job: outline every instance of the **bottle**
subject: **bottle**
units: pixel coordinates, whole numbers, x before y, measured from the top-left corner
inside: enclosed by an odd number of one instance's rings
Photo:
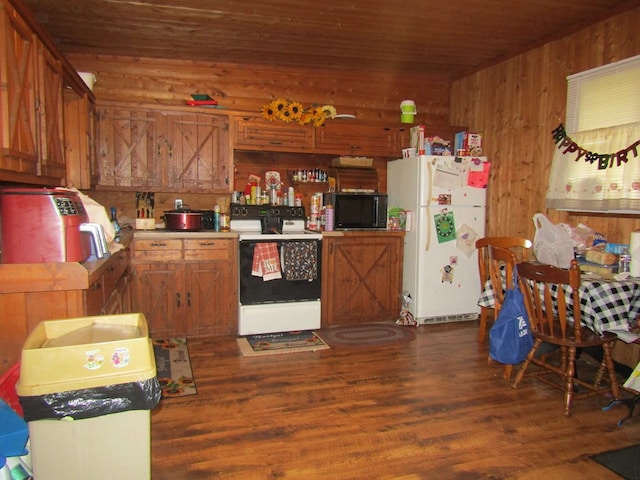
[[[295,195],[293,186],[290,186],[288,189],[287,193],[288,205],[293,206],[294,206],[295,202]]]
[[[629,251],[626,247],[620,255],[619,254],[618,273],[630,272],[631,255],[630,255]]]
[[[213,223],[214,231],[218,232],[219,230],[220,232],[220,212],[221,210],[220,205],[216,204],[214,207]]]
[[[111,222],[114,228],[116,235],[120,233],[121,229],[120,225],[117,219],[117,214],[116,207],[111,207]]]
[[[327,205],[325,208],[325,231],[333,231],[334,229],[334,210],[333,205]]]

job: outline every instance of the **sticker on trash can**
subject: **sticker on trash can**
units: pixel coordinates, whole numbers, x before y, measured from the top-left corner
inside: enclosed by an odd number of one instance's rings
[[[86,362],[84,366],[89,370],[96,370],[102,367],[104,360],[104,356],[100,352],[100,350],[92,350],[86,352]]]
[[[113,366],[116,368],[121,368],[125,367],[129,364],[130,360],[130,353],[128,348],[124,347],[119,347],[115,349],[115,350],[111,358]]]

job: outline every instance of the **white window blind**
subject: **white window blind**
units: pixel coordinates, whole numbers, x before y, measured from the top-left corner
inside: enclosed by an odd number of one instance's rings
[[[625,60],[567,77],[568,89],[565,127],[567,135],[564,146],[560,142],[556,145],[549,178],[549,187],[546,198],[546,207],[564,210],[603,212],[640,213],[640,147],[631,149],[640,139],[640,55]],[[598,162],[602,155],[612,155],[622,151],[626,153],[624,161]],[[573,146],[594,154],[591,161],[587,155],[578,156],[566,147],[569,140]],[[609,165],[603,169],[603,163]]]
[[[567,77],[568,86],[566,120],[566,130],[570,133],[622,125],[636,122],[640,122],[640,55],[621,61]]]

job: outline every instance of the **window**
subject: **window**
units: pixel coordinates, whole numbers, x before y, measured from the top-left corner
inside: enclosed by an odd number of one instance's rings
[[[554,131],[556,146],[549,179],[549,187],[546,200],[547,207],[565,210],[602,212],[640,213],[640,56],[618,62],[567,77],[568,84],[566,129]]]

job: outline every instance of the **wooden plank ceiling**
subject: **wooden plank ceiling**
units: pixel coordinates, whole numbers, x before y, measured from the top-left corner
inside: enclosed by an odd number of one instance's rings
[[[208,61],[212,62],[392,72],[438,73],[457,77],[521,52],[552,38],[556,38],[637,5],[637,0],[537,0],[533,1],[493,0],[406,0],[402,1],[380,0],[163,0],[12,0],[25,2],[56,42],[63,53],[101,54]]]

